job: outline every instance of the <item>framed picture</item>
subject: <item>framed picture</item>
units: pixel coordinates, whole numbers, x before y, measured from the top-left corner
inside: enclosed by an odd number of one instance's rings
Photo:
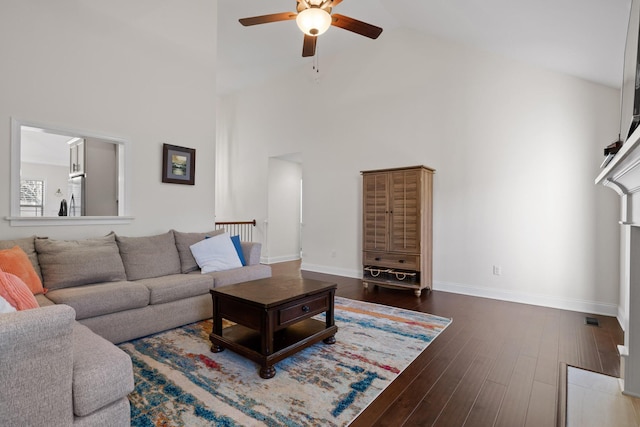
[[[194,185],[195,181],[195,149],[188,148],[166,144],[163,144],[163,163],[162,182],[179,184]]]

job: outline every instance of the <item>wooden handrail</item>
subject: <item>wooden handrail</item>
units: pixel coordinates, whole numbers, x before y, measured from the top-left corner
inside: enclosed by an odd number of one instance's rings
[[[256,226],[256,221],[255,219],[251,221],[227,221],[229,222],[217,221],[214,223],[217,225],[251,225]]]
[[[256,219],[249,221],[225,221],[215,222],[215,229],[223,229],[231,235],[239,235],[241,241],[253,241],[252,233],[253,229],[256,225]]]

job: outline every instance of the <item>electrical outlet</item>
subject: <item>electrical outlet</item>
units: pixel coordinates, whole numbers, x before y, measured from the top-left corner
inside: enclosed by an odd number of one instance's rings
[[[493,265],[493,274],[497,276],[500,276],[502,274],[502,270],[500,266]]]

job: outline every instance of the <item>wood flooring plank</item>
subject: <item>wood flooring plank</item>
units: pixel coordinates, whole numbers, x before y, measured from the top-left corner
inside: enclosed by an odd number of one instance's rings
[[[425,426],[432,425],[444,409],[463,378],[471,367],[473,362],[476,358],[477,350],[481,345],[481,341],[473,336],[458,355],[446,369],[438,380],[426,394],[413,413],[406,421],[407,425]]]
[[[514,427],[524,425],[530,398],[535,373],[536,359],[528,356],[519,356],[510,381],[495,425],[499,427]]]
[[[569,365],[580,366],[577,337],[577,330],[574,316],[568,316],[564,312],[560,319],[559,332],[559,339],[558,358],[559,362],[563,362]]]
[[[578,339],[578,346],[580,365],[583,368],[599,372],[602,370],[602,367],[599,355],[597,350],[596,343],[592,329],[595,327],[584,325],[579,328]]]
[[[552,359],[544,358],[538,358],[536,364],[536,368],[534,378],[534,380],[547,384],[551,386],[555,386],[558,380],[558,376],[559,364],[557,358]]]
[[[472,363],[469,369],[459,383],[456,389],[447,403],[444,409],[440,414],[433,425],[443,427],[462,426],[467,418],[491,368],[493,359],[483,356],[478,356]]]
[[[459,334],[458,339],[448,345],[435,357],[429,362],[429,368],[422,371],[412,382],[410,389],[405,389],[401,392],[387,409],[375,420],[367,415],[365,411],[356,421],[361,425],[368,425],[362,423],[369,421],[369,425],[384,426],[395,426],[399,425],[400,421],[408,418],[414,411],[420,402],[448,368],[466,346],[473,336],[466,330]]]
[[[495,422],[507,388],[505,385],[500,384],[490,381],[485,381],[472,407],[464,424],[464,427],[484,427],[493,426]]]
[[[598,352],[602,368],[601,372],[608,375],[616,377],[620,377],[620,357],[617,351],[616,352],[606,351],[600,351]]]
[[[556,424],[556,412],[557,386],[554,386],[540,382],[534,380],[526,418],[525,427],[554,427]]]
[[[541,345],[541,341],[543,337],[543,332],[545,324],[545,318],[538,314],[532,313],[525,318],[522,327],[524,331],[523,336],[523,342],[520,353],[527,356],[534,357],[538,357]]]
[[[488,380],[504,385],[508,385],[515,366],[519,356],[519,345],[510,341],[504,343],[501,348],[499,355],[488,377]]]
[[[407,395],[421,400],[421,396],[416,396],[416,391],[420,389],[412,384],[421,379],[421,373],[427,369],[431,372],[437,373],[442,371],[447,363],[442,363],[443,359],[448,360],[447,354],[459,352],[462,345],[466,341],[460,337],[461,325],[456,326],[452,324],[433,342],[410,364],[390,386],[386,388],[376,400],[377,404],[369,407],[354,420],[350,427],[372,426],[392,405],[396,405],[396,413],[411,413],[416,404],[404,404],[403,393],[408,391]],[[459,342],[460,347],[447,345],[453,340]],[[398,415],[393,414],[386,418],[391,418]],[[445,354],[444,358],[441,353]],[[397,402],[400,398],[401,402]]]

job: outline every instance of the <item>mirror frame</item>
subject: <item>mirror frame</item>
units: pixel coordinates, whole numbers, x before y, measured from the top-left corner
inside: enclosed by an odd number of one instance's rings
[[[130,213],[131,164],[130,157],[130,142],[124,138],[103,135],[81,130],[74,130],[31,121],[17,119],[12,117],[11,122],[10,206],[10,216],[5,218],[14,226],[57,225],[90,225],[131,223],[134,218]],[[82,138],[95,138],[116,144],[118,155],[118,216],[64,216],[20,217],[20,182],[21,160],[21,130],[23,126],[43,129],[55,134],[59,134]]]

